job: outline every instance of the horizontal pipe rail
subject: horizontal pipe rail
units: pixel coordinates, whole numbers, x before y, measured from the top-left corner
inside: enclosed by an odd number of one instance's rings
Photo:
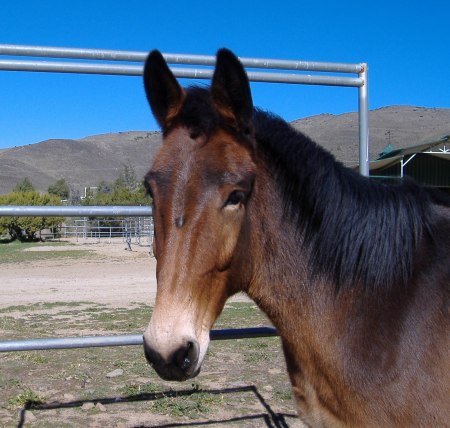
[[[15,45],[0,44],[0,55],[9,56],[22,56],[56,58],[65,58],[91,60],[138,62],[144,62],[149,52],[137,51],[109,50],[37,46]],[[304,71],[332,72],[351,73],[360,73],[363,69],[363,64],[288,60],[283,60],[263,58],[253,58],[241,57],[240,60],[245,67],[252,68],[278,69]],[[211,55],[199,55],[168,53],[163,53],[164,57],[169,64],[178,64],[211,66],[215,65],[216,57]]]
[[[35,61],[21,60],[0,60],[0,70],[9,71],[45,72],[64,73],[87,74],[110,75],[133,76],[141,76],[143,73],[143,66],[88,63]],[[363,79],[356,77],[350,77],[319,75],[314,75],[268,72],[259,72],[249,71],[247,74],[250,81],[258,82],[279,83],[352,87],[361,87],[364,83]],[[170,67],[173,73],[177,78],[207,79],[211,79],[213,75],[213,69],[184,68],[180,67]]]
[[[29,46],[0,44],[0,56],[75,59],[97,61],[93,63],[84,62],[0,59],[0,70],[9,71],[25,71],[117,75],[140,76],[143,71],[142,65],[98,63],[98,61],[121,61],[131,63],[143,63],[147,56],[147,52]],[[368,113],[367,96],[367,65],[361,64],[298,61],[255,58],[239,58],[246,68],[257,69],[289,70],[334,73],[356,73],[359,77],[346,77],[331,75],[315,75],[253,71],[248,71],[248,76],[251,81],[262,82],[355,87],[359,87],[360,133],[360,162],[368,163],[367,159],[362,158],[361,153],[367,151],[367,117]],[[0,352],[115,346],[140,345],[144,342],[141,334],[135,335],[101,336],[0,341]],[[119,206],[0,206],[0,216],[59,216],[70,217],[119,216],[152,216],[152,209],[148,206],[141,207]],[[211,340],[219,340],[274,336],[279,335],[273,327],[215,330],[210,332]],[[214,56],[175,54],[167,53],[163,55],[169,64],[213,66],[216,60]],[[172,67],[175,77],[203,79],[210,79],[213,73],[211,69]]]
[[[0,352],[32,351],[37,350],[64,349],[118,346],[143,345],[143,338],[142,334],[132,334],[130,335],[94,336],[55,338],[47,338],[37,339],[0,341]],[[264,337],[269,337],[278,336],[277,329],[270,327],[255,327],[252,328],[212,330],[210,333],[210,340],[217,340],[242,339]]]
[[[10,59],[0,60],[0,70],[9,71],[22,71],[115,75],[138,76],[142,75],[142,65],[132,65],[128,63],[140,63],[144,62],[148,54],[146,51],[133,51],[77,48],[0,44],[0,56],[9,57],[24,57],[41,58],[37,61],[31,61]],[[308,61],[286,60],[241,57],[240,60],[246,68],[255,69],[263,69],[305,71],[332,73],[350,73],[359,75],[355,77],[328,75],[313,75],[293,73],[281,73],[254,71],[248,71],[249,80],[257,82],[282,83],[330,86],[357,87],[359,100],[359,141],[359,170],[362,175],[369,176],[368,145],[367,64],[363,63],[343,63]],[[216,59],[214,55],[199,55],[162,53],[169,64],[195,66],[214,66]],[[200,79],[208,79],[212,77],[213,70],[205,68],[193,68],[173,67],[172,70],[176,77]],[[78,59],[85,61],[81,63],[67,61],[63,62],[51,61],[46,61],[42,58]],[[129,64],[118,65],[104,62],[105,61],[116,62],[121,61]]]
[[[25,206],[11,205],[9,206],[0,206],[0,216],[6,216],[21,217],[28,216],[47,217],[51,216],[62,217],[85,217],[108,216],[144,217],[148,216],[152,216],[152,206]]]

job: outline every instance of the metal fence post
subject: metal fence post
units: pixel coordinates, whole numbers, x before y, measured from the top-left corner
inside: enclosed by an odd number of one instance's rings
[[[368,113],[368,68],[367,64],[362,64],[363,68],[359,75],[359,77],[363,80],[363,84],[358,88],[359,102],[359,171],[362,176],[369,176],[369,136]]]

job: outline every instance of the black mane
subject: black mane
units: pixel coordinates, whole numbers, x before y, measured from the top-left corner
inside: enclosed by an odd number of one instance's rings
[[[258,148],[279,183],[286,215],[297,223],[297,229],[304,237],[306,245],[309,249],[311,266],[315,275],[326,276],[335,283],[337,289],[359,283],[367,288],[378,290],[389,288],[395,284],[406,285],[412,274],[412,269],[418,244],[425,235],[432,239],[433,229],[431,202],[425,190],[410,180],[400,185],[385,185],[363,177],[339,163],[327,152],[307,137],[298,132],[282,119],[270,114],[255,110],[254,121]]]

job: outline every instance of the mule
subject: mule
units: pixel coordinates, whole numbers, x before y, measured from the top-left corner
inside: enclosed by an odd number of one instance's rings
[[[392,187],[367,179],[338,163],[333,156],[275,115],[254,108],[248,78],[239,60],[228,49],[219,50],[211,88],[181,87],[158,51],[150,52],[144,68],[144,84],[150,107],[163,132],[163,142],[144,181],[153,202],[155,256],[157,260],[157,292],[154,310],[143,340],[146,358],[163,379],[182,381],[197,376],[207,351],[210,330],[229,297],[240,291],[246,292],[268,316],[278,330],[300,418],[310,426],[386,427],[391,426],[444,426],[450,423],[450,327],[449,306],[450,274],[450,204],[410,181]]]

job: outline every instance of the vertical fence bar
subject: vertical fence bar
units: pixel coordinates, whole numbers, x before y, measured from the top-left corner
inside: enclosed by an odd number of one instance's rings
[[[361,175],[368,177],[370,173],[369,170],[369,138],[368,115],[368,68],[367,64],[362,64],[363,68],[359,75],[359,77],[363,80],[363,84],[358,88],[359,102],[359,171]]]

